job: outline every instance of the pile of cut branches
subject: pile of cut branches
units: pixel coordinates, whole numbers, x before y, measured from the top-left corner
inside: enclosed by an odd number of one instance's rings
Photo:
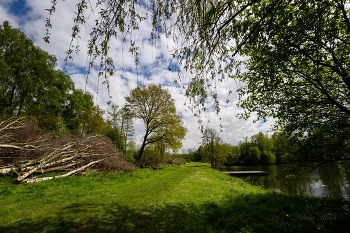
[[[34,119],[23,118],[11,119],[0,122],[0,174],[17,174],[16,183],[32,183],[40,181],[69,176],[80,172],[98,163],[105,161],[117,161],[119,168],[128,167],[128,164],[121,154],[117,152],[111,141],[104,137],[100,136],[92,136],[68,137],[61,139],[55,139],[49,134],[41,134]],[[36,178],[31,176],[50,172],[61,172],[62,174],[55,176]]]

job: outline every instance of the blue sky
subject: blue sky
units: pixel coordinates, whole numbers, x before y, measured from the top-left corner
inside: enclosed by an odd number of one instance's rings
[[[151,27],[148,21],[143,21],[140,26],[140,30],[135,33],[134,38],[141,48],[141,52],[139,57],[140,63],[137,71],[135,65],[135,57],[129,53],[125,44],[123,45],[120,38],[112,40],[110,54],[113,58],[118,71],[109,80],[111,86],[110,91],[112,102],[120,106],[125,103],[124,96],[129,94],[130,90],[136,87],[137,83],[145,84],[150,83],[161,84],[170,91],[176,102],[177,109],[183,118],[185,125],[189,131],[183,144],[183,149],[197,148],[201,140],[201,133],[198,127],[197,119],[188,108],[188,101],[184,95],[183,89],[173,84],[173,80],[177,78],[177,73],[181,68],[172,57],[171,51],[176,45],[176,41],[161,35],[156,44],[151,43],[150,38]],[[57,69],[63,69],[64,65],[65,53],[69,46],[75,8],[76,0],[63,1],[59,0],[56,11],[52,18],[51,38],[49,45],[42,40],[45,35],[45,18],[49,15],[45,9],[50,8],[50,1],[36,0],[24,1],[0,0],[0,22],[7,20],[16,28],[20,28],[40,48],[57,57],[58,61]],[[225,142],[235,145],[240,141],[257,133],[269,130],[273,121],[253,123],[253,118],[247,121],[235,118],[237,114],[244,111],[237,107],[238,96],[235,92],[228,97],[227,85],[234,91],[237,84],[232,80],[226,80],[225,83],[218,83],[218,97],[223,105],[219,117],[213,112],[209,100],[208,105],[209,112],[202,115],[204,121],[209,120],[210,126],[219,132],[221,122],[223,132],[219,134]],[[86,89],[95,95],[96,102],[102,109],[107,110],[108,92],[97,77],[97,71],[92,71],[88,80],[88,85],[85,85],[86,77],[84,68],[87,60],[86,51],[87,53],[88,29],[83,28],[80,42],[81,52],[74,55],[73,59],[66,68],[77,88]],[[135,121],[135,134],[134,138],[137,144],[140,144],[144,129],[141,121]],[[227,97],[231,102],[225,104]]]

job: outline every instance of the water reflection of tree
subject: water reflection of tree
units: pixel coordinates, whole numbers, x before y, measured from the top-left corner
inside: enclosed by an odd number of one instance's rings
[[[280,174],[280,187],[281,191],[291,193],[301,194],[306,193],[311,193],[312,188],[310,184],[313,182],[313,179],[308,175],[306,171],[300,170],[291,170],[287,167],[285,167],[281,169]]]
[[[244,178],[244,180],[253,184],[261,187],[274,189],[282,192],[300,194],[306,194],[314,196],[329,196],[337,198],[350,197],[350,189],[348,181],[343,177],[341,175],[339,170],[335,167],[324,167],[319,170],[311,171],[302,168],[296,169],[286,165],[259,165],[255,166],[251,166],[248,168],[242,170],[254,170],[269,171],[269,176],[253,176]]]
[[[336,198],[349,197],[349,189],[343,189],[341,188],[346,186],[347,182],[341,175],[339,170],[332,166],[326,166],[328,167],[324,167],[319,170],[320,176],[321,179],[324,186],[324,188],[328,196],[334,197]]]

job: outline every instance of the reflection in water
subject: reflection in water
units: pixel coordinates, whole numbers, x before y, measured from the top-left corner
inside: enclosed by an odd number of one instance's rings
[[[255,165],[253,166],[233,166],[227,167],[227,171],[265,171],[269,172],[269,176],[254,176],[242,178],[246,181],[264,188],[271,188],[277,190],[275,191],[302,194],[306,194],[319,197],[323,196],[327,196],[350,199],[350,192],[349,181],[344,178],[336,167],[332,166],[325,167],[311,172],[306,170],[290,171],[288,170],[286,165]]]

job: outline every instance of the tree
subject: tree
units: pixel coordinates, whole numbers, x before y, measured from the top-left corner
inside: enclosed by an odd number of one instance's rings
[[[227,157],[225,165],[229,166],[231,165],[238,164],[239,162],[239,147],[237,146],[230,146],[230,147]]]
[[[239,143],[240,155],[240,162],[242,162],[245,164],[253,165],[254,164],[259,164],[260,160],[261,152],[257,146],[254,143],[246,141],[245,142],[241,142]]]
[[[220,150],[222,142],[222,140],[216,130],[211,128],[206,128],[203,132],[202,140],[202,144],[206,150],[206,152],[208,156],[212,168],[216,169],[226,161],[226,155],[227,155],[226,151],[224,151]]]
[[[126,102],[125,106],[132,115],[134,117],[142,120],[145,127],[145,132],[140,150],[136,160],[140,161],[146,146],[149,144],[162,142],[168,148],[174,149],[181,148],[182,144],[182,140],[185,136],[187,129],[183,126],[183,122],[180,116],[176,114],[175,102],[168,90],[164,89],[159,85],[152,84],[148,86],[138,86],[130,92],[130,95],[125,97]]]
[[[247,110],[241,117],[248,118],[251,112],[258,112],[258,119],[273,117],[278,119],[277,126],[296,137],[315,134],[321,129],[328,128],[331,132],[331,126],[348,120],[350,116],[349,99],[350,78],[348,73],[349,59],[348,53],[350,48],[349,37],[350,30],[349,9],[349,0],[321,0],[315,1],[297,0],[293,1],[281,0],[243,0],[233,1],[229,0],[215,1],[200,0],[196,1],[143,1],[140,5],[152,12],[152,38],[156,38],[160,33],[171,34],[181,45],[173,54],[182,63],[185,70],[194,74],[187,88],[186,95],[203,110],[207,109],[205,103],[209,92],[214,101],[214,107],[218,113],[220,110],[215,81],[221,81],[228,77],[236,78],[248,84],[238,92],[243,98],[239,105]],[[109,0],[104,9],[100,11],[100,17],[92,31],[88,54],[92,57],[101,54],[104,62],[100,69],[109,74],[113,70],[112,61],[108,56],[108,42],[114,36],[118,36],[138,28],[138,21],[146,19],[135,8],[136,1],[117,2]],[[81,24],[87,23],[84,13],[88,7],[85,0],[80,0],[78,5],[72,37],[77,39]],[[130,41],[132,52],[137,56],[137,45]],[[53,7],[48,10],[51,15],[58,1],[53,1]],[[349,139],[345,133],[343,144]],[[247,71],[242,73],[241,67],[246,67]],[[104,41],[99,45],[95,43],[100,40]],[[48,18],[47,27],[51,26]],[[101,6],[102,1],[97,3]]]
[[[276,163],[280,163],[285,162],[286,157],[293,154],[294,153],[294,149],[288,137],[285,133],[281,132],[276,132],[272,135],[273,143],[273,153],[275,154],[276,158]]]
[[[127,108],[123,108],[118,110],[119,106],[112,103],[110,103],[108,111],[107,109],[108,118],[107,122],[110,128],[108,135],[115,143],[117,147],[118,148],[126,154],[127,148],[128,140],[132,140],[132,139],[134,132],[133,124],[132,119],[132,114],[129,113]]]
[[[22,32],[18,29],[11,28],[9,21],[5,21],[0,27],[0,117],[30,115],[38,118],[40,127],[50,130],[55,130],[55,125],[58,117],[62,116],[68,93],[74,89],[74,84],[68,75],[66,75],[61,71],[54,69],[56,65],[56,58],[50,55],[46,52],[35,46],[31,40]]]
[[[271,23],[262,28],[253,43],[245,44],[244,55],[249,56],[249,60],[245,62],[248,71],[238,77],[248,84],[240,90],[240,95],[249,95],[240,104],[246,111],[245,118],[251,112],[257,112],[259,118],[274,117],[278,119],[277,126],[296,139],[299,144],[299,151],[305,151],[318,150],[318,141],[328,141],[328,144],[345,144],[350,138],[347,131],[337,127],[341,125],[347,127],[350,116],[350,110],[348,102],[350,95],[350,78],[347,68],[350,61],[347,54],[350,48],[349,40],[350,26],[348,16],[348,9],[344,1],[315,1],[311,3],[297,0],[295,5],[285,6],[269,17],[272,21],[277,19],[280,23]],[[314,153],[315,161],[331,161],[330,157],[326,160],[318,153]],[[350,153],[342,151],[343,159],[350,159]],[[299,162],[307,161],[309,156],[300,156]],[[334,149],[328,146],[328,153],[333,155]],[[334,155],[333,159],[340,158]]]
[[[132,116],[132,115],[129,111],[129,109],[124,106],[121,110],[120,108],[121,122],[121,134],[124,136],[121,138],[124,138],[124,144],[123,146],[124,150],[123,150],[126,155],[127,151],[128,143],[133,139],[134,131]]]
[[[260,151],[260,163],[263,164],[273,164],[276,162],[276,158],[272,151],[273,149],[273,139],[268,138],[268,136],[263,134],[264,133],[259,132],[258,134],[252,136],[251,140]]]
[[[107,129],[107,124],[104,119],[103,116],[103,110],[97,106],[93,105],[91,108],[85,109],[82,115],[79,119],[80,122],[78,130],[82,135],[101,134],[105,133]]]
[[[309,134],[302,137],[294,137],[290,140],[292,147],[292,154],[287,154],[286,159],[288,163],[295,163],[299,166],[305,166],[314,169],[326,163],[335,163],[347,171],[349,167],[350,143],[350,128],[349,121],[334,122],[330,122],[327,124],[323,124]]]
[[[57,127],[60,121],[64,119],[64,112],[67,106],[68,99],[71,94],[70,92],[74,91],[74,84],[69,76],[65,74],[62,71],[58,70],[57,71],[51,72],[50,81],[41,87],[37,92],[38,93],[31,98],[33,99],[28,99],[25,109],[24,115],[34,116],[38,119],[39,125],[42,128],[51,131],[55,131],[59,130]],[[40,82],[40,78],[36,78],[37,82]]]

